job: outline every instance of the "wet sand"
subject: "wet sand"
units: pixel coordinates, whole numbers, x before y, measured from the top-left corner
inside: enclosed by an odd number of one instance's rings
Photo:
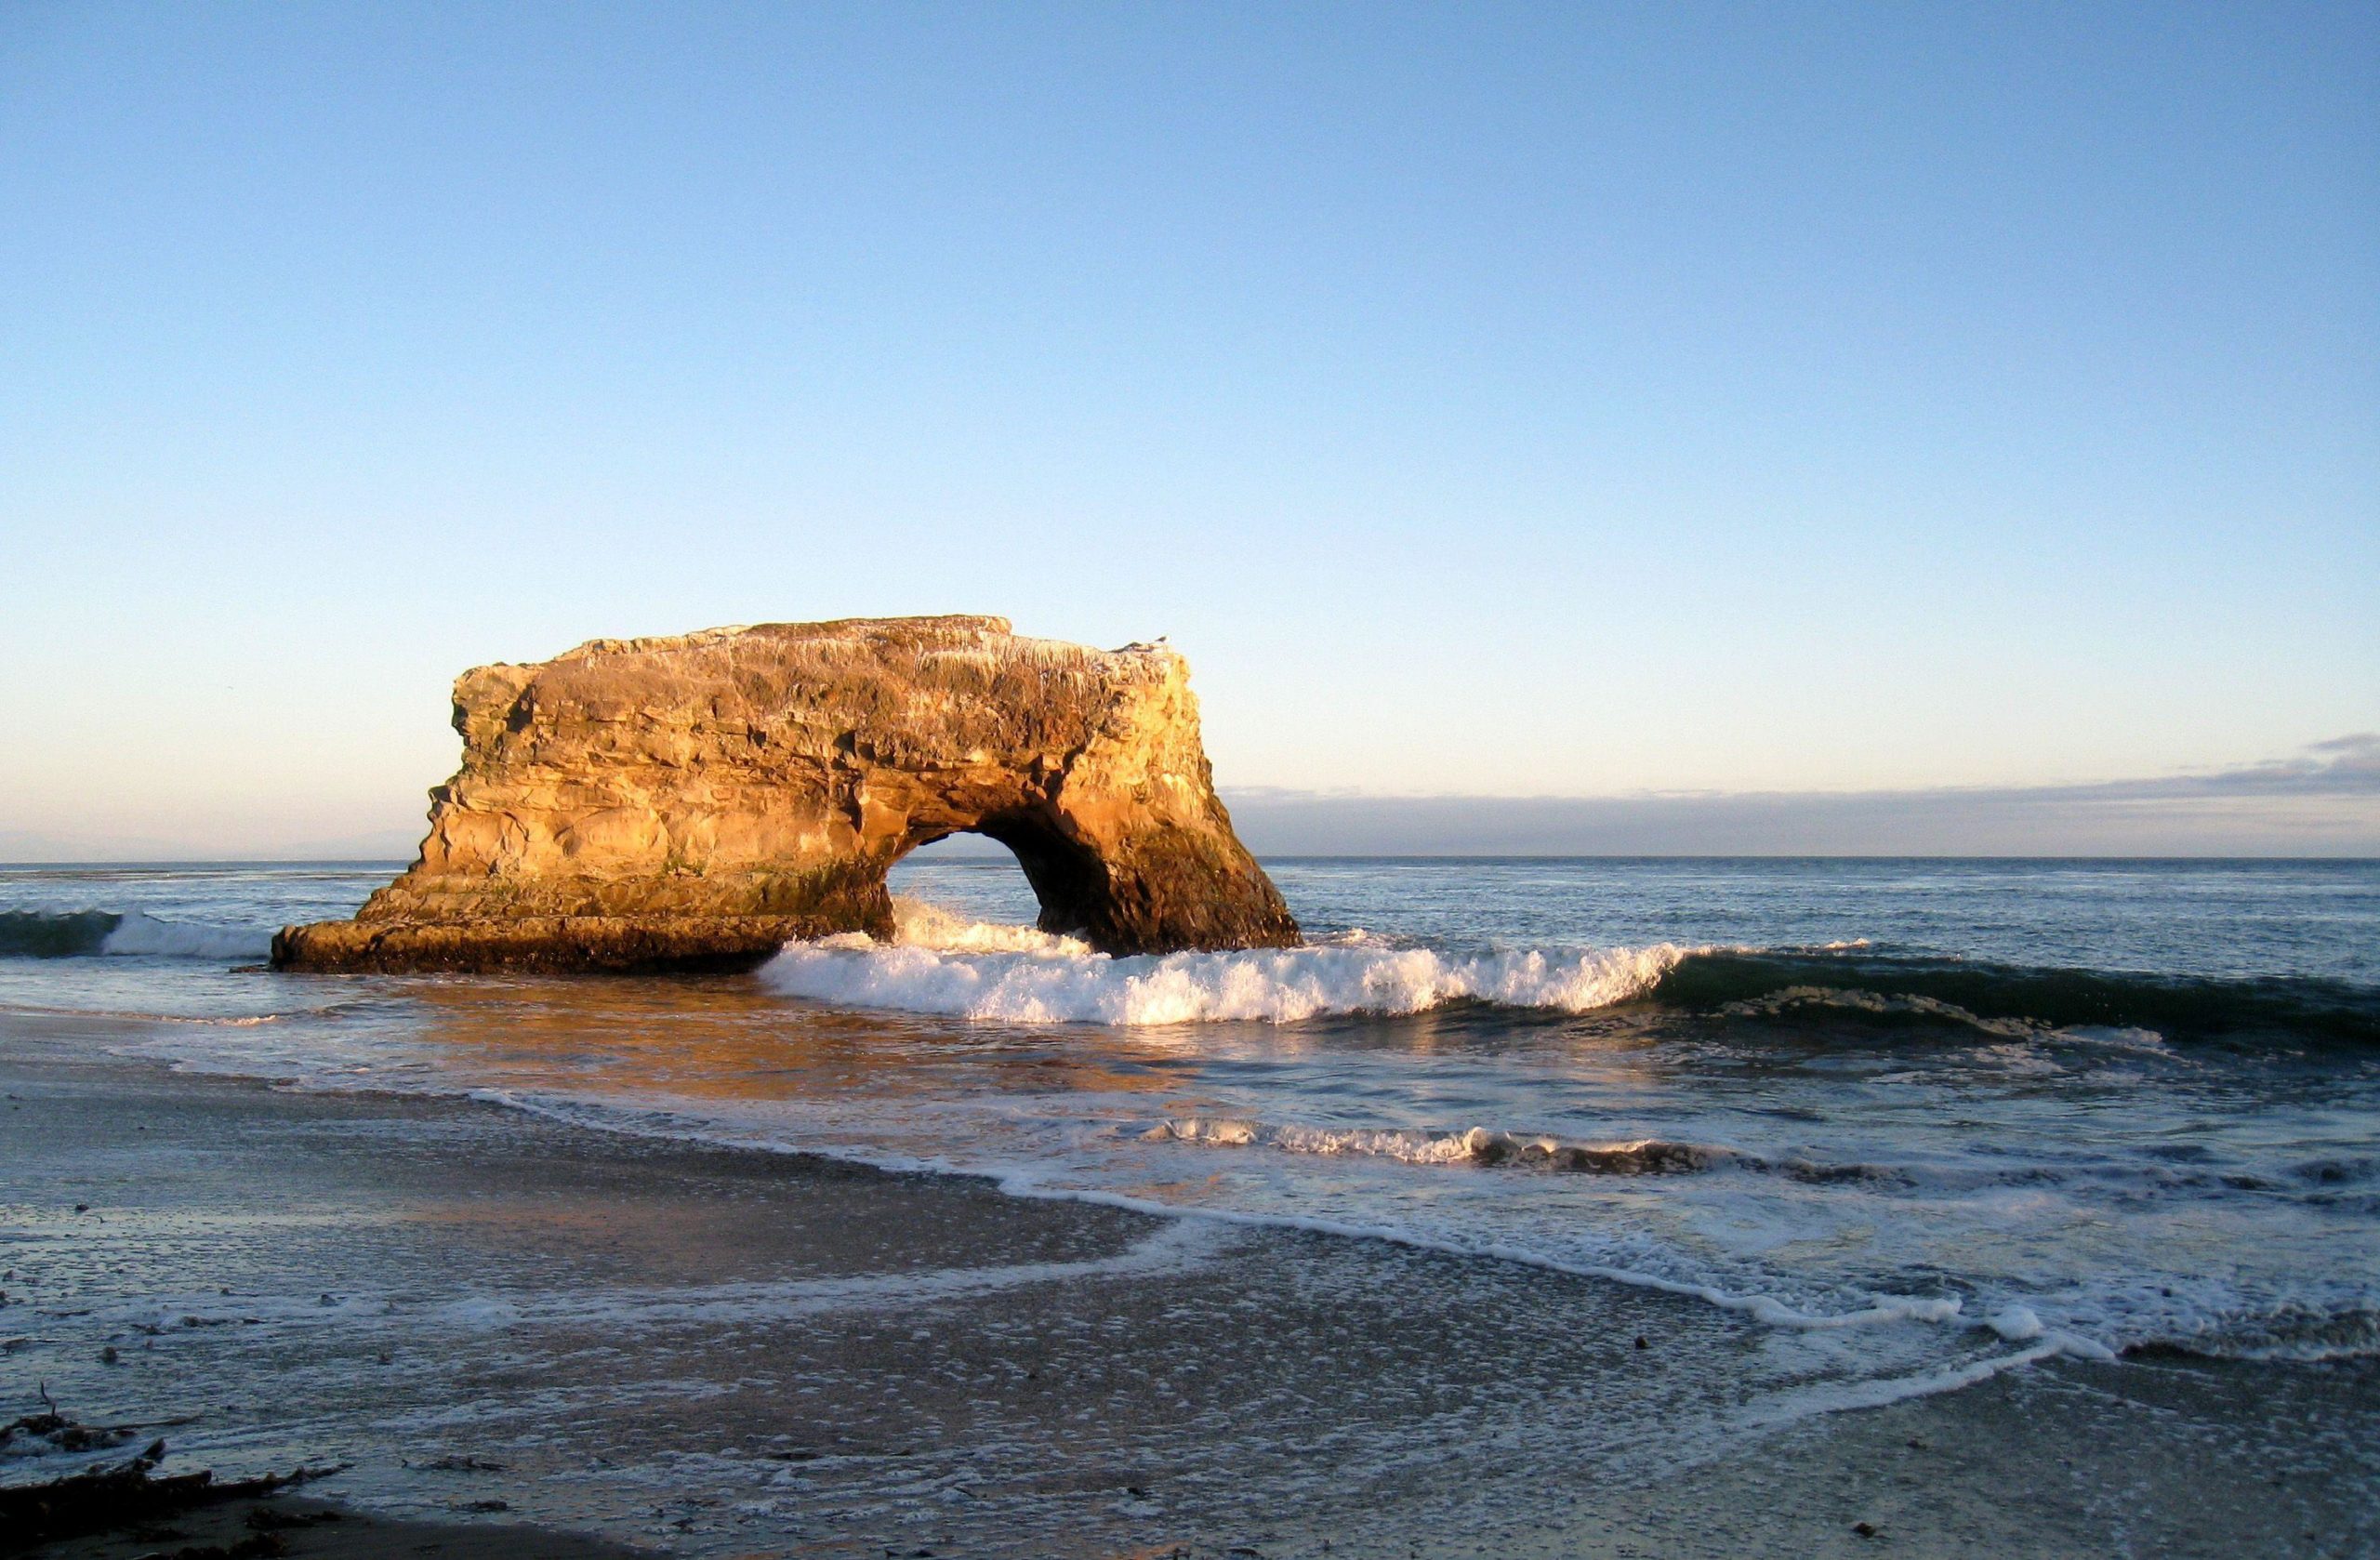
[[[368,1094],[312,1094],[92,1059],[101,1022],[0,1019],[0,1411],[34,1408],[36,1383],[86,1422],[199,1417],[167,1435],[167,1473],[212,1466],[225,1478],[336,1461],[349,1470],[310,1489],[356,1515],[278,1533],[290,1554],[569,1553],[572,1532],[675,1554],[1304,1555],[2353,1554],[2380,1549],[2380,1371],[2370,1362],[2290,1367],[2179,1359],[2034,1366],[1955,1393],[1773,1422],[1792,1394],[1739,1387],[1791,1377],[1791,1350],[1824,1348],[1690,1301],[1517,1266],[1331,1236],[1007,1196],[989,1183],[588,1130],[483,1104]],[[228,1543],[245,1514],[171,1541],[126,1531],[34,1553],[112,1557]],[[0,1460],[0,1480],[22,1484],[80,1464],[59,1456]]]

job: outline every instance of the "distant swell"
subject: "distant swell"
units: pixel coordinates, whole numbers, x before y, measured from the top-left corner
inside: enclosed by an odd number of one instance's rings
[[[90,910],[60,913],[16,911],[0,912],[0,956],[53,958],[104,956],[143,956],[219,960],[262,958],[270,951],[270,933],[256,929],[161,919],[139,911],[122,913]]]

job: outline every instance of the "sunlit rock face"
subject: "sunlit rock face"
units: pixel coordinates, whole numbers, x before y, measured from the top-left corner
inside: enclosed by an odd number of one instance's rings
[[[998,617],[947,616],[754,626],[665,638],[593,641],[545,664],[480,667],[456,681],[454,722],[465,742],[461,770],[433,793],[430,832],[413,868],[371,897],[353,920],[286,929],[275,941],[275,963],[298,968],[413,969],[734,967],[757,962],[790,938],[849,932],[891,934],[886,870],[911,849],[967,830],[1012,848],[1041,901],[1043,929],[1076,932],[1113,954],[1294,944],[1299,932],[1274,886],[1237,839],[1212,788],[1185,660],[1167,647],[1137,644],[1108,652],[1017,636]]]

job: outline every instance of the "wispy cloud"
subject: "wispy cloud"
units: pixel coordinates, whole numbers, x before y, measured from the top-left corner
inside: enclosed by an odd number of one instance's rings
[[[2209,772],[2092,787],[2051,788],[2079,795],[2191,796],[2222,795],[2380,797],[2380,733],[2358,733],[2309,745],[2295,758]]]
[[[2293,758],[2243,766],[2139,779],[2024,787],[1961,787],[1853,792],[1644,793],[1612,797],[1382,797],[1254,788],[1225,792],[1239,831],[1260,853],[1465,853],[2241,854],[2380,855],[2380,733],[2359,733],[2311,745]]]

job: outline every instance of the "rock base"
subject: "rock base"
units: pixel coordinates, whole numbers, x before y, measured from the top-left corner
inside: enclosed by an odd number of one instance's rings
[[[811,917],[595,917],[589,916],[423,923],[325,922],[284,928],[272,941],[271,962],[275,968],[298,971],[388,972],[614,972],[622,973],[737,972],[757,968],[792,940],[852,930],[848,925]]]

